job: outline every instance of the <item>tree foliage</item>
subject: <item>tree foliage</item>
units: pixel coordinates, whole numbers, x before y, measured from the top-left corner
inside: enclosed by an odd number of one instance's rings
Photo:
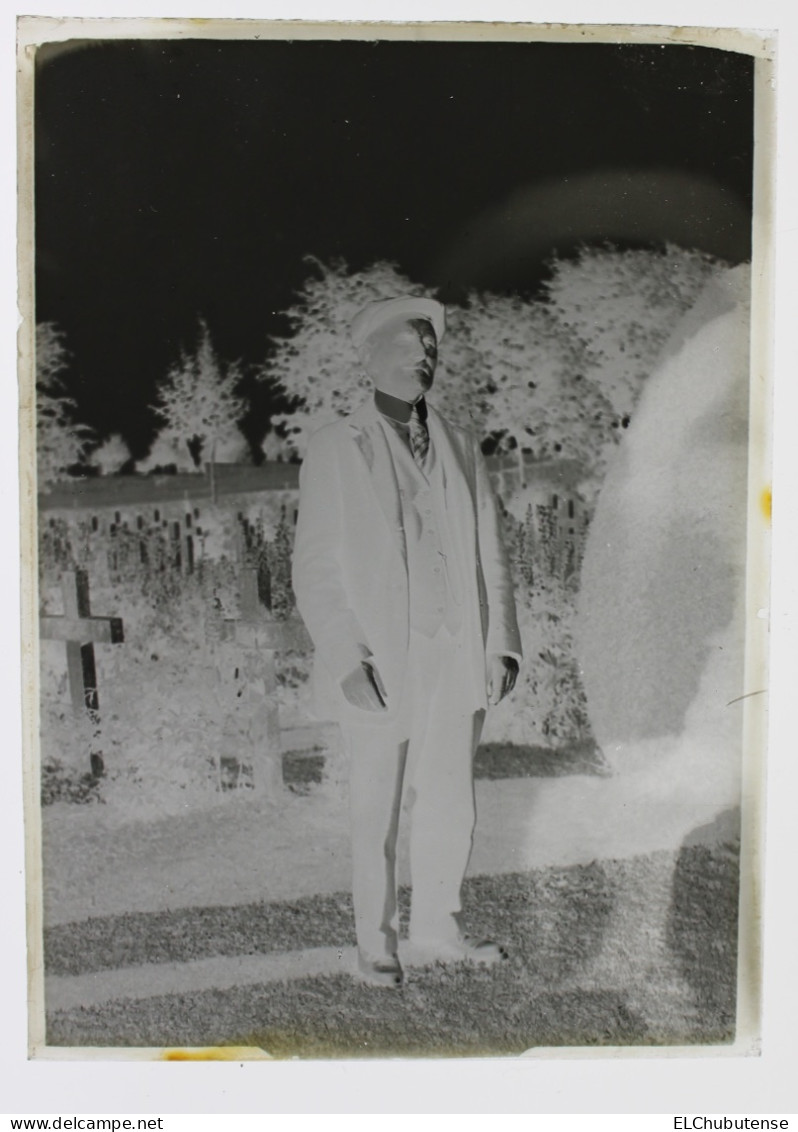
[[[50,391],[62,389],[61,375],[68,365],[70,355],[65,343],[65,334],[54,321],[39,322],[36,327],[36,381],[38,389]]]
[[[147,455],[136,462],[135,469],[137,473],[144,474],[160,471],[173,470],[179,473],[188,473],[196,471],[196,464],[187,446],[183,443],[179,443],[172,437],[160,433],[155,437]]]
[[[65,391],[62,375],[68,365],[70,356],[66,346],[64,332],[53,322],[41,322],[36,326],[36,379],[37,465],[40,486],[45,487],[64,478],[70,468],[81,463],[92,435],[92,429],[76,420],[76,403]]]
[[[112,475],[118,473],[121,469],[131,458],[129,448],[120,434],[116,433],[107,438],[104,442],[91,453],[90,460],[92,466],[97,467],[102,475]]]
[[[612,407],[585,375],[585,347],[574,334],[560,325],[542,303],[534,304],[515,296],[471,295],[467,308],[447,308],[447,333],[442,342],[432,400],[450,420],[470,428],[499,451],[531,452],[542,458],[561,452],[589,462],[597,420],[608,431],[612,416]],[[353,317],[368,301],[421,291],[389,264],[381,263],[352,274],[341,260],[328,267],[313,260],[318,271],[306,283],[288,314],[293,334],[275,342],[275,351],[261,372],[297,400],[294,411],[272,421],[285,436],[285,446],[302,456],[310,434],[322,425],[351,412],[371,392],[371,381],[363,370],[347,331]]]
[[[586,376],[587,360],[585,346],[557,321],[543,304],[520,299],[519,295],[472,295],[468,309],[462,317],[462,336],[468,341],[470,365],[462,393],[468,401],[472,424],[483,439],[489,438],[498,453],[531,453],[536,459],[574,458],[589,466],[596,456],[596,436],[611,427],[612,407],[593,382]],[[454,376],[446,383],[444,373],[440,393],[444,413],[450,400],[460,395],[460,379]]]
[[[361,272],[350,272],[343,259],[326,265],[312,257],[307,258],[313,269],[298,295],[298,301],[285,313],[292,330],[291,336],[273,339],[273,352],[260,371],[263,379],[274,379],[296,403],[295,412],[274,416],[272,423],[282,435],[287,449],[303,455],[310,435],[322,425],[351,412],[369,393],[371,385],[348,334],[348,328],[355,314],[369,302],[411,293],[429,295],[428,291],[414,285],[390,263],[380,262]]]
[[[515,295],[471,294],[466,307],[449,307],[433,394],[434,403],[452,420],[473,429],[488,446],[499,452],[529,453],[536,459],[571,458],[599,477],[607,455],[628,421],[641,387],[673,327],[720,265],[704,254],[670,246],[662,250],[619,251],[609,247],[583,249],[575,260],[555,260],[545,293],[534,301]],[[427,294],[385,262],[351,273],[342,260],[327,266],[313,259],[314,270],[287,316],[293,333],[274,342],[275,350],[260,372],[296,400],[294,411],[272,419],[287,451],[303,455],[308,437],[323,424],[352,411],[372,389],[346,332],[354,314],[369,301],[408,293]],[[286,455],[275,438],[275,453]]]
[[[659,353],[679,318],[688,310],[712,275],[726,268],[704,253],[669,245],[662,250],[643,249],[623,251],[610,247],[584,247],[576,259],[553,261],[551,278],[546,285],[548,307],[555,321],[571,335],[585,353],[589,376],[612,405],[617,425],[632,412],[646,377],[652,372]]]
[[[222,449],[229,450],[231,439],[240,445],[239,451],[246,451],[246,442],[237,425],[245,410],[245,403],[236,391],[242,375],[238,363],[223,363],[215,351],[207,324],[200,318],[198,345],[193,355],[182,351],[179,361],[171,367],[159,388],[153,410],[164,425],[155,442],[162,441],[184,453],[189,451],[194,467],[199,467],[204,458],[214,464]]]

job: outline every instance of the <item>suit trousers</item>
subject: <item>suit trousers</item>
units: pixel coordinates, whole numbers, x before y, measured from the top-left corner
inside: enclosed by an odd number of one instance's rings
[[[458,936],[462,883],[471,851],[476,816],[473,779],[473,757],[480,738],[485,712],[474,708],[472,682],[461,639],[441,628],[433,639],[411,630],[404,693],[396,718],[387,724],[375,721],[367,711],[353,721],[350,714],[342,729],[350,761],[350,802],[354,906],[358,946],[373,959],[397,953],[398,938],[396,878],[397,839],[403,798],[410,820],[409,854],[412,889],[410,935],[413,941],[450,941]]]

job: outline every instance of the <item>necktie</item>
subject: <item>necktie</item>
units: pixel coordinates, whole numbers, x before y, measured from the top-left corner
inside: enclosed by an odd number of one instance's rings
[[[423,468],[429,448],[429,436],[426,423],[421,419],[417,405],[413,405],[409,422],[409,435],[411,451],[416,462],[419,466]]]

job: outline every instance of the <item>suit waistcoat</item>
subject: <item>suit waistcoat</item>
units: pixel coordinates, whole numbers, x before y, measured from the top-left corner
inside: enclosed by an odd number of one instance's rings
[[[406,547],[409,590],[409,624],[412,629],[432,638],[443,625],[452,636],[456,635],[462,625],[462,590],[458,575],[458,565],[451,551],[452,544],[445,507],[443,470],[431,440],[423,471],[419,468],[405,439],[386,421],[380,421],[386,434],[399,490]]]

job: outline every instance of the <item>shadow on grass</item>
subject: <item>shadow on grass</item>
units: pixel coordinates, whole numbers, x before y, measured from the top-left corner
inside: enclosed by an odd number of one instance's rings
[[[736,1014],[739,879],[738,846],[728,844],[711,848],[707,846],[683,847],[679,852],[674,872],[671,903],[666,936],[670,950],[677,957],[682,974],[690,987],[710,1040],[720,1042],[733,1040]]]
[[[572,743],[557,749],[507,743],[487,743],[480,746],[474,760],[474,778],[492,780],[531,777],[558,777],[570,775],[593,775],[604,776],[609,773],[603,754],[592,740]],[[45,806],[58,802],[81,804],[103,802],[101,778],[88,772],[84,773],[53,763],[42,767],[41,804]],[[327,755],[321,748],[286,752],[282,759],[282,779],[285,787],[293,793],[305,795],[324,783]],[[238,790],[253,790],[254,784],[253,767],[232,756],[222,756],[219,772],[219,788],[222,793]]]
[[[89,1008],[52,1013],[48,1019],[48,1044],[83,1046],[161,1046],[258,1045],[277,1057],[503,1056],[542,1046],[707,1044],[733,1037],[738,874],[735,846],[684,847],[676,859],[665,939],[651,939],[651,952],[594,977],[592,961],[616,932],[623,936],[648,912],[631,900],[667,855],[470,879],[463,894],[468,929],[503,941],[510,951],[510,960],[488,970],[463,964],[411,970],[399,994],[366,987],[341,974],[134,1000],[120,1000]],[[177,912],[105,918],[51,929],[47,939],[47,972],[75,974],[135,963],[176,962],[213,955],[234,955],[353,943],[351,902],[347,893],[271,905],[185,909]],[[684,991],[658,961],[663,947],[674,957],[693,996],[685,1011]],[[401,892],[401,912],[406,920],[407,891]],[[651,1003],[644,1017],[635,1002]]]
[[[261,1047],[275,1057],[325,1058],[498,1056],[518,1054],[534,1046],[633,1044],[645,1040],[645,1023],[626,1008],[623,993],[607,991],[553,991],[540,989],[531,995],[517,967],[507,965],[497,972],[470,968],[434,968],[415,973],[398,994],[364,986],[342,975],[301,979],[297,981],[124,1002],[54,1016],[48,1028],[48,1042],[53,1045],[73,1044],[76,1024],[86,1036],[82,1044],[125,1046],[193,1046],[248,1045]]]
[[[186,908],[169,911],[99,917],[44,930],[45,966],[48,975],[70,976],[153,963],[186,962],[222,955],[261,954],[335,945],[355,946],[353,913],[350,893],[343,892],[282,902]],[[560,980],[577,970],[598,952],[614,901],[614,887],[603,868],[595,862],[590,865],[466,879],[463,892],[464,910],[469,929],[476,934],[498,938],[517,955],[526,955],[530,969]],[[399,893],[400,926],[405,935],[409,914],[409,889],[403,886]]]
[[[592,739],[581,742],[575,742],[556,749],[507,743],[484,743],[477,751],[474,762],[474,776],[479,779],[499,779],[529,777],[559,777],[571,775],[584,775],[605,776],[610,773],[602,752]]]
[[[602,752],[593,740],[571,743],[557,749],[521,744],[495,742],[482,744],[477,750],[474,761],[474,778],[492,780],[534,777],[559,777],[571,775],[605,776],[610,773]],[[325,753],[319,750],[287,752],[283,757],[283,782],[294,793],[305,794],[324,781],[325,765]]]
[[[79,805],[98,804],[101,800],[101,791],[102,777],[90,770],[82,772],[65,768],[59,761],[42,764],[41,773],[41,803],[44,807],[61,801]]]

